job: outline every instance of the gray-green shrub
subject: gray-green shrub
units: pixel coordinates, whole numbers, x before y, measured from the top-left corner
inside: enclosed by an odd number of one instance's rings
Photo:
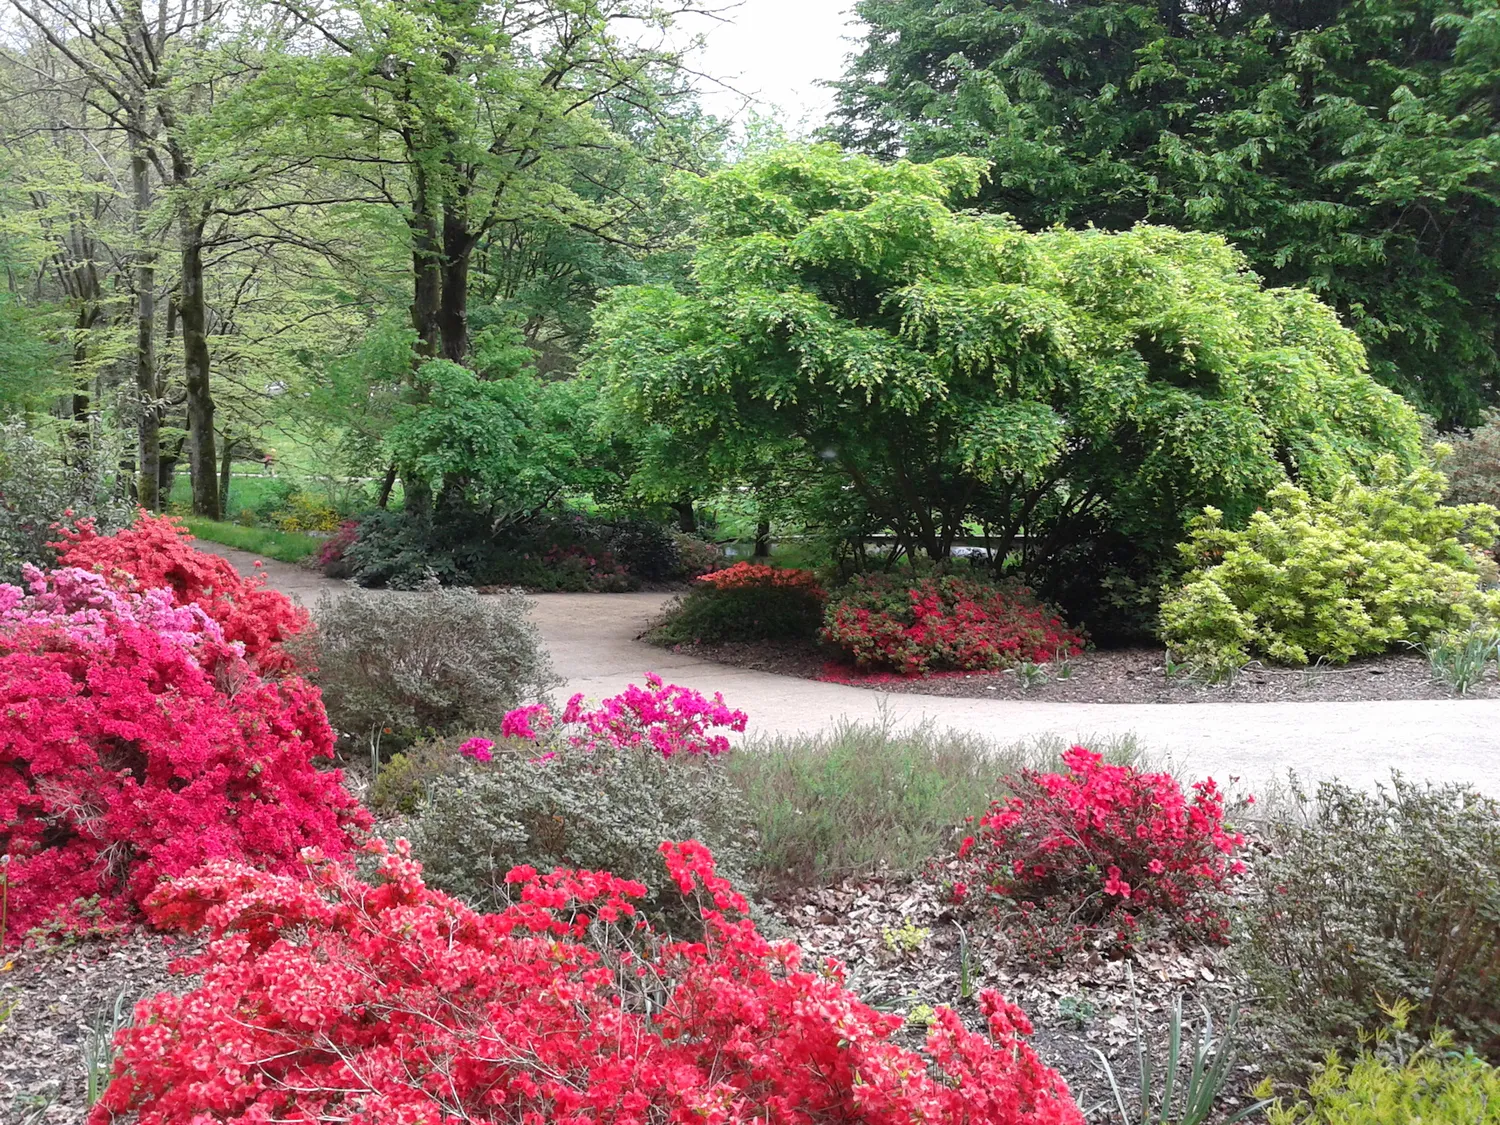
[[[1262,827],[1271,851],[1256,862],[1250,895],[1241,911],[1236,947],[1261,996],[1256,1010],[1282,1048],[1309,1062],[1333,1048],[1354,1049],[1358,1030],[1382,1023],[1381,1003],[1412,1002],[1411,1025],[1423,1035],[1440,1026],[1452,1029],[1461,1043],[1500,1059],[1500,802],[1469,787],[1419,785],[1397,778],[1372,793],[1327,781],[1310,797],[1298,795],[1288,810]]]
[[[334,729],[349,737],[366,740],[373,750],[395,750],[421,737],[471,729],[497,729],[507,710],[542,698],[559,683],[529,615],[527,599],[518,592],[480,596],[469,590],[434,587],[415,593],[325,595],[314,611],[314,627],[293,648],[301,664],[312,668]]]
[[[58,537],[53,525],[64,518],[93,518],[102,532],[129,524],[134,510],[123,494],[117,472],[110,466],[110,448],[75,449],[71,462],[64,458],[62,451],[45,441],[19,421],[0,422],[0,580],[17,581],[23,563],[50,564],[54,553],[45,545]]]
[[[683,754],[667,758],[649,750],[615,748],[602,744],[590,750],[517,741],[498,741],[489,762],[471,761],[457,753],[457,738],[415,746],[407,757],[420,786],[407,830],[416,856],[423,864],[427,882],[487,910],[504,901],[506,872],[523,863],[543,872],[558,867],[608,871],[648,886],[647,911],[663,912],[669,924],[683,921],[671,907],[681,907],[681,897],[668,879],[658,848],[664,840],[698,839],[712,850],[720,873],[745,886],[749,816],[729,776],[724,760]],[[423,760],[438,764],[437,770],[423,771]]]

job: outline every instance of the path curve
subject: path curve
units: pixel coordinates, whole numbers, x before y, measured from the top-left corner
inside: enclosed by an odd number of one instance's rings
[[[1147,750],[1187,773],[1239,778],[1255,786],[1294,770],[1305,779],[1335,777],[1363,786],[1388,777],[1393,769],[1413,778],[1438,782],[1465,781],[1500,794],[1500,700],[1440,700],[1163,704],[1098,704],[994,700],[885,693],[726,666],[646,645],[634,639],[667,600],[667,594],[548,594],[532,596],[534,619],[569,692],[580,691],[593,700],[615,693],[650,670],[705,692],[721,691],[727,702],[751,715],[750,734],[782,734],[825,729],[844,719],[873,721],[885,715],[900,726],[928,720],[1006,743],[1048,734],[1086,743],[1092,737],[1134,733]],[[271,585],[311,607],[322,593],[347,593],[351,585],[267,559],[263,566]],[[226,557],[246,573],[253,569],[255,555],[204,542],[198,545]]]

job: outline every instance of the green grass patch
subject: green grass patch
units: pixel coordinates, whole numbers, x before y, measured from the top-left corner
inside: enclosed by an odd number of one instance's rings
[[[287,563],[296,563],[312,555],[321,548],[324,540],[306,534],[253,527],[189,516],[181,519],[192,534],[197,538],[250,552]]]
[[[1070,743],[1062,739],[1039,739],[1006,747],[967,733],[939,730],[930,723],[899,731],[889,722],[845,723],[827,733],[757,739],[729,757],[732,772],[752,812],[758,847],[755,876],[764,887],[791,890],[874,872],[911,876],[955,845],[967,817],[982,814],[1005,791],[1001,778],[1027,767],[1053,771]],[[1133,738],[1091,739],[1085,743],[1114,761],[1143,764]]]

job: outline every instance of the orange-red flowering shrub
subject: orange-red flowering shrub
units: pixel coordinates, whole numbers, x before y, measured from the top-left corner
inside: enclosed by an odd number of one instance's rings
[[[843,651],[859,669],[889,669],[908,676],[946,670],[985,670],[1009,667],[1024,661],[1042,662],[1083,652],[1084,638],[1021,587],[1002,587],[974,579],[955,577],[898,578],[887,574],[860,575],[827,609],[822,638]]]
[[[673,606],[648,636],[655,643],[696,643],[813,638],[821,622],[826,595],[813,571],[742,562],[722,570],[697,577],[691,590]]]
[[[225,640],[243,643],[246,658],[262,672],[293,671],[293,664],[281,643],[308,626],[308,614],[280,592],[266,588],[264,576],[244,577],[225,558],[192,548],[193,538],[176,519],[141,512],[132,526],[105,536],[98,534],[91,520],[81,520],[74,528],[60,527],[61,540],[55,543],[62,567],[76,567],[105,575],[115,588],[132,593],[165,587],[172,590],[179,605],[197,604],[222,627]]]
[[[0,584],[0,855],[8,856],[8,936],[15,936],[94,895],[106,919],[124,919],[164,875],[177,875],[212,859],[230,859],[284,871],[296,864],[301,849],[314,844],[336,855],[348,847],[347,830],[368,823],[368,816],[344,789],[338,774],[315,769],[314,758],[331,756],[334,742],[316,689],[294,676],[263,680],[199,604],[176,605],[167,589],[122,594],[102,576],[71,567],[43,574],[28,567],[28,590]]]
[[[560,870],[541,877],[528,867],[512,870],[513,904],[485,915],[425,886],[404,845],[379,846],[381,883],[372,889],[345,867],[313,861],[308,882],[218,863],[159,889],[147,905],[157,926],[209,931],[206,951],[178,967],[203,974],[203,983],[183,997],[164,993],[138,1006],[135,1025],[121,1033],[113,1080],[88,1120],[99,1125],[133,1114],[140,1125],[199,1125],[212,1121],[350,1121],[373,1125],[461,1121],[529,1125],[1083,1125],[1061,1077],[1040,1062],[1023,1038],[1031,1031],[1023,1014],[991,992],[980,998],[990,1035],[970,1033],[951,1011],[938,1011],[921,1054],[890,1042],[902,1018],[872,1010],[846,990],[838,964],[805,965],[795,945],[765,940],[700,843],[663,844],[669,873],[703,918],[703,941],[670,941],[639,921],[633,901],[644,888],[606,873]]]
[[[1217,902],[1228,878],[1246,869],[1236,856],[1244,838],[1225,824],[1223,795],[1211,778],[1193,784],[1190,798],[1172,775],[1106,763],[1101,756],[1076,745],[1063,754],[1063,773],[1028,771],[1003,780],[1014,795],[995,803],[959,848],[956,899],[999,908],[1007,933],[1032,960],[1050,960],[1090,943],[1129,948],[1145,922],[1201,939],[1224,941],[1228,928]]]

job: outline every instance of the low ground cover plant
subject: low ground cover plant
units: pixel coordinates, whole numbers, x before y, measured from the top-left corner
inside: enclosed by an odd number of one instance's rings
[[[343,788],[339,774],[315,766],[333,753],[333,739],[315,689],[294,675],[265,679],[198,602],[177,603],[167,588],[123,592],[116,587],[134,585],[76,568],[28,572],[26,589],[0,584],[0,855],[6,856],[8,937],[18,937],[36,925],[68,928],[78,900],[94,900],[86,909],[108,922],[126,918],[163,876],[178,875],[209,860],[225,859],[283,872],[295,866],[305,846],[340,856],[369,817]]]
[[[463,730],[498,729],[507,711],[545,696],[557,682],[523,597],[513,592],[482,597],[467,589],[431,589],[418,596],[325,595],[315,608],[315,626],[294,648],[322,692],[331,723],[337,731],[363,743],[376,759],[426,736],[440,736]]]
[[[955,576],[912,577],[887,574],[858,575],[828,603],[822,640],[840,649],[859,669],[889,670],[910,676],[945,670],[985,670],[1010,667],[1025,661],[1040,663],[1081,653],[1086,640],[1022,587],[996,585],[981,579]]]
[[[698,577],[690,590],[674,603],[648,633],[648,639],[657,644],[708,643],[732,641],[810,639],[816,635],[822,620],[826,595],[814,571],[742,562]]]
[[[264,576],[244,577],[225,558],[192,548],[193,538],[178,520],[139,511],[133,525],[104,535],[92,520],[81,520],[71,527],[59,527],[57,546],[61,566],[82,568],[103,575],[115,589],[132,592],[169,588],[179,605],[195,604],[222,627],[226,641],[243,643],[246,658],[261,672],[293,671],[294,665],[284,643],[307,627],[308,614],[280,592],[267,588]]]
[[[697,911],[704,940],[676,942],[637,921],[639,885],[602,872],[516,870],[508,876],[514,899],[500,912],[484,915],[427,886],[402,846],[379,852],[379,886],[371,887],[340,865],[312,862],[307,882],[219,862],[160,889],[149,903],[155,925],[208,934],[207,950],[181,968],[202,973],[204,982],[183,998],[164,993],[144,1003],[135,1026],[122,1033],[114,1080],[88,1120],[103,1125],[132,1114],[165,1125],[215,1119],[323,1120],[354,1115],[371,1125],[438,1119],[541,1125],[545,1122],[760,1121],[773,1125],[907,1125],[918,1120],[995,1125],[1082,1125],[1064,1082],[1028,1046],[1026,1016],[992,992],[980,996],[989,1036],[968,1032],[952,1012],[938,1009],[920,1054],[890,1041],[903,1019],[871,1009],[846,989],[837,966],[805,966],[795,945],[767,942],[745,916],[746,903],[716,872],[708,850],[692,841],[661,846],[675,886]]]
[[[1500,1061],[1500,803],[1465,786],[1427,787],[1397,778],[1372,793],[1327,781],[1263,828],[1272,851],[1256,861],[1255,895],[1240,913],[1245,925],[1235,945],[1261,996],[1257,1010],[1274,1040],[1302,1060],[1314,1060],[1332,1048],[1353,1049],[1357,1030],[1382,1023],[1381,1002],[1409,1001],[1411,1026],[1424,1035],[1439,1027],[1451,1029],[1460,1043]]]
[[[1444,506],[1445,480],[1437,471],[1423,467],[1401,476],[1387,460],[1370,486],[1348,477],[1329,500],[1322,500],[1291,484],[1279,485],[1241,531],[1226,527],[1218,510],[1207,508],[1181,550],[1192,571],[1162,605],[1161,636],[1180,658],[1214,669],[1237,668],[1257,656],[1298,666],[1321,658],[1338,664],[1357,656],[1380,653],[1401,642],[1422,644],[1500,617],[1500,591],[1494,590],[1495,564],[1482,550],[1496,541],[1498,512],[1487,504]]]
[[[1173,775],[1109,763],[1101,755],[1076,745],[1062,754],[1063,770],[1047,773],[1028,768],[1003,780],[1010,795],[994,803],[959,845],[956,862],[945,867],[956,901],[994,914],[1023,957],[1042,963],[1088,946],[1127,950],[1148,933],[1161,931],[1214,942],[1227,941],[1229,925],[1222,896],[1229,878],[1245,870],[1238,856],[1244,840],[1225,820],[1225,798],[1211,778],[1193,784],[1186,794]]]

